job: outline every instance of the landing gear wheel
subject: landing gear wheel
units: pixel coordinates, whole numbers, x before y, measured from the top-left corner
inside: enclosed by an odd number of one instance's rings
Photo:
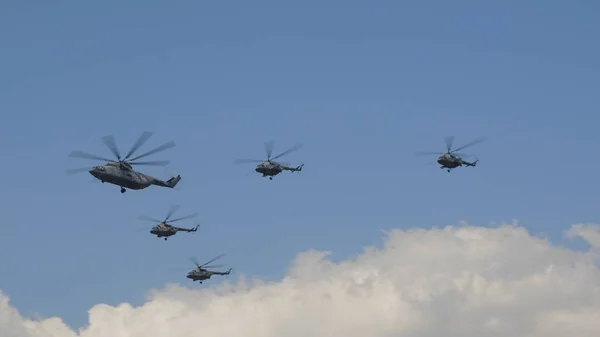
[[[269,177],[269,180],[273,180],[273,177]]]
[[[126,189],[122,187],[121,188],[120,192],[123,193],[127,192],[126,191]]]
[[[164,238],[165,242],[167,239],[168,238]]]
[[[450,172],[452,170],[448,169],[447,172]]]

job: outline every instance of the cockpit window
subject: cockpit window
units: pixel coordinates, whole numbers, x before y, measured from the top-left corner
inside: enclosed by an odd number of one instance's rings
[[[105,171],[105,168],[102,166],[97,166],[96,169],[100,171]]]

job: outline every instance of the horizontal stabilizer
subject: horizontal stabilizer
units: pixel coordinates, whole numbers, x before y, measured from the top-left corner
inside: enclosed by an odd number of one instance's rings
[[[180,175],[176,175],[178,176],[173,177],[166,181],[167,188],[168,187],[172,188],[176,187],[176,186],[181,179],[181,177]]]

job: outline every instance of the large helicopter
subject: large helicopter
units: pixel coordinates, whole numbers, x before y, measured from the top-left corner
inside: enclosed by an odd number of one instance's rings
[[[275,175],[277,175],[283,171],[298,172],[302,171],[304,164],[302,164],[296,167],[292,167],[287,164],[273,161],[274,160],[292,152],[300,149],[303,145],[298,144],[279,154],[273,157],[271,157],[274,145],[274,141],[270,141],[265,143],[265,149],[267,156],[267,160],[239,159],[235,161],[236,164],[243,163],[259,163],[254,170],[262,175],[263,178],[268,176],[271,181]]]
[[[132,158],[130,157],[154,134],[151,132],[144,132],[134,144],[126,156],[122,158],[120,153],[117,147],[113,136],[108,136],[102,137],[102,141],[116,157],[117,161],[78,151],[72,151],[69,157],[83,158],[106,161],[106,164],[99,166],[67,170],[67,174],[72,174],[87,171],[102,183],[107,182],[121,187],[121,193],[125,193],[127,188],[133,190],[141,190],[153,185],[171,188],[174,188],[181,179],[180,174],[164,181],[149,175],[133,170],[132,165],[145,165],[162,166],[167,165],[170,161],[161,161],[135,162],[137,160],[155,153],[160,152],[175,146],[174,142],[169,142],[152,150]]]
[[[196,217],[198,214],[196,213],[170,220],[169,220],[173,215],[180,207],[179,205],[173,205],[164,220],[162,221],[151,218],[144,215],[139,217],[138,219],[144,221],[149,221],[153,222],[158,223],[150,229],[150,233],[157,236],[159,238],[164,237],[164,240],[166,240],[171,236],[175,235],[178,231],[189,232],[196,232],[199,226],[199,225],[192,228],[188,228],[178,227],[171,225],[171,223]]]
[[[417,152],[416,155],[440,155],[437,159],[437,163],[441,165],[440,169],[446,169],[448,173],[453,169],[462,166],[466,166],[475,167],[478,161],[468,162],[461,158],[465,156],[456,152],[471,146],[480,143],[485,139],[480,138],[470,142],[456,149],[451,150],[454,139],[453,135],[445,138],[445,142],[447,147],[447,153],[425,152]]]
[[[221,266],[209,266],[209,264],[226,255],[222,254],[210,260],[202,265],[199,264],[195,258],[191,258],[192,262],[198,267],[191,271],[187,274],[186,278],[190,279],[195,282],[196,280],[200,283],[211,278],[212,275],[229,275],[232,270],[231,268],[224,272],[212,271],[208,270],[208,268],[216,268]]]

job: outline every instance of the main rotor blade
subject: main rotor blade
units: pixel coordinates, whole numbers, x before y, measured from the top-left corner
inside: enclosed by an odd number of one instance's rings
[[[208,269],[217,268],[221,268],[225,266],[226,265],[212,265],[208,266],[204,266],[202,267]]]
[[[210,260],[201,266],[202,267],[208,265],[213,262],[221,258],[227,254],[222,254]]]
[[[198,216],[198,213],[195,213],[182,217],[171,220],[168,222],[170,223],[182,220],[193,218]]]
[[[463,153],[454,153],[453,151],[452,155],[454,155],[456,157],[461,158],[474,157],[474,155],[467,154]]]
[[[196,258],[195,257],[191,257],[189,258],[191,262],[195,264],[199,269],[200,267],[200,266]]]
[[[448,136],[444,138],[446,145],[447,148],[447,152],[450,152],[452,147],[453,142],[455,137],[453,136]]]
[[[82,168],[72,169],[66,170],[66,173],[70,175],[71,175],[83,172],[86,172],[92,169],[92,167],[86,167]]]
[[[180,207],[180,205],[172,205],[164,221],[166,222]]]
[[[129,164],[134,165],[138,165],[155,166],[165,166],[169,164],[171,162],[169,161],[149,161],[145,162],[132,162]]]
[[[91,154],[80,151],[72,151],[69,155],[69,157],[79,158],[83,158],[90,159],[99,160],[109,162],[116,162],[112,159],[109,159],[101,157]]]
[[[237,164],[246,163],[259,163],[264,161],[264,160],[246,159],[238,159],[233,163]]]
[[[153,134],[152,132],[144,131],[140,136],[127,154],[124,159],[129,159],[129,157],[143,145]]]
[[[273,160],[274,160],[292,152],[295,151],[300,150],[298,149],[302,148],[302,144],[298,144],[272,158],[270,159]]]
[[[114,137],[111,135],[106,136],[102,137],[102,141],[117,158],[120,162],[121,158],[120,153],[117,146]]]
[[[269,157],[269,160],[271,156],[274,148],[274,141],[268,141],[264,143],[265,149],[268,159]]]
[[[189,267],[171,267],[173,268],[168,268],[168,270],[173,271],[180,271],[189,270]]]
[[[477,139],[472,141],[458,148],[451,151],[453,153],[461,150],[474,145],[480,143],[484,141],[484,138],[479,138]]]
[[[157,223],[161,223],[162,221],[149,217],[145,215],[141,215],[143,216],[138,217],[138,220],[153,222]]]
[[[445,153],[431,152],[416,152],[414,153],[416,156],[427,155],[442,155]]]
[[[154,149],[136,157],[128,160],[131,162],[136,160],[147,156],[152,154],[160,152],[166,150],[175,146],[175,143],[172,141],[169,142],[164,144]]]
[[[156,225],[143,225],[143,226],[136,228],[136,232],[140,232],[141,231],[150,229]]]

